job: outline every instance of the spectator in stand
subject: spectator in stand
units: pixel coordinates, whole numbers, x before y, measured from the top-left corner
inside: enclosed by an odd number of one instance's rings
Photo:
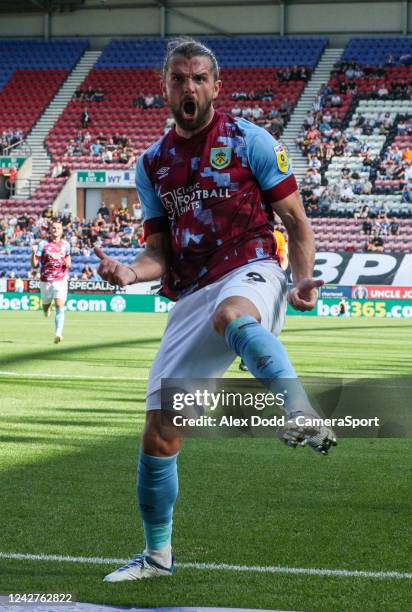
[[[385,65],[387,66],[391,66],[395,64],[395,57],[393,53],[389,52],[386,57],[386,61]]]
[[[399,60],[400,64],[401,64],[405,66],[410,66],[412,60],[412,56],[411,53],[407,52],[405,52],[400,55]]]
[[[333,107],[340,107],[342,104],[342,99],[339,93],[335,92],[330,96],[329,105]]]
[[[354,193],[350,181],[345,181],[342,185],[340,192],[340,198],[342,202],[352,202],[354,199]]]
[[[65,175],[66,169],[62,164],[61,162],[57,162],[52,171],[52,177],[54,178],[58,178],[64,175]]]
[[[61,222],[63,226],[65,232],[67,232],[67,230],[71,224],[71,213],[69,212],[65,212],[61,217]]]
[[[384,241],[382,237],[378,236],[371,236],[368,240],[366,244],[366,248],[365,250],[369,252],[383,252],[384,250]]]
[[[402,202],[410,204],[411,202],[412,204],[412,192],[408,185],[405,185],[402,190],[401,194],[401,198]]]
[[[260,106],[256,105],[258,106],[254,106],[252,110],[252,116],[253,120],[257,122],[259,120],[263,117],[263,110]]]
[[[248,99],[248,95],[246,91],[242,90],[238,90],[240,91],[234,91],[231,96],[233,100],[237,101],[242,100],[246,100]]]
[[[86,265],[83,269],[81,275],[81,280],[89,280],[92,275],[93,275],[93,271],[91,267],[88,265]]]
[[[104,100],[105,94],[103,90],[99,88],[99,89],[96,90],[91,98],[91,101],[96,102],[100,102]]]
[[[392,127],[393,122],[393,118],[391,116],[389,112],[386,112],[384,116],[381,124],[379,130],[380,134],[385,135],[389,134],[390,131]]]
[[[128,221],[130,220],[130,216],[128,211],[127,204],[121,206],[118,211],[118,216],[121,222],[122,221]]]
[[[155,100],[155,98],[153,94],[151,92],[144,97],[144,104],[143,108],[146,109],[150,109],[153,107]]]
[[[250,106],[244,106],[242,109],[242,117],[248,119],[252,116],[253,112],[253,108]]]
[[[242,110],[239,104],[235,104],[231,111],[231,114],[236,117],[241,115]]]
[[[265,89],[264,89],[261,97],[262,101],[272,101],[274,93],[271,87],[270,86],[266,86]]]
[[[142,210],[140,201],[137,200],[133,203],[132,208],[132,219],[139,221],[143,220],[142,219]]]
[[[91,121],[90,115],[87,106],[85,106],[83,111],[81,115],[81,125],[83,129],[89,128],[88,127]]]
[[[94,281],[98,281],[102,280],[100,276],[95,268],[92,268],[90,278],[89,276],[89,280]]]
[[[97,212],[97,216],[101,216],[103,219],[108,220],[110,216],[110,213],[108,208],[104,201],[102,201],[101,205]]]
[[[388,87],[387,89],[386,85],[382,84],[377,91],[377,96],[381,99],[387,99],[389,94]]]
[[[292,109],[292,106],[289,99],[286,97],[281,104],[279,109],[279,113],[282,118],[285,123],[289,117],[290,113]]]
[[[145,106],[145,98],[143,95],[139,95],[138,97],[133,100],[133,104],[138,108],[142,108],[142,110]]]
[[[303,125],[306,129],[308,129],[314,125],[315,119],[311,111],[308,111],[305,116],[304,118]]]
[[[311,154],[309,157],[309,162],[308,164],[309,168],[312,168],[316,170],[320,170],[322,164],[320,160],[315,154]]]
[[[95,92],[90,84],[84,93],[84,100],[91,101],[95,93]]]
[[[369,236],[372,234],[372,224],[371,220],[369,216],[367,216],[364,220],[362,224],[362,231],[364,235]]]
[[[17,168],[14,164],[10,166],[7,180],[8,190],[8,194],[9,198],[15,195],[16,191],[16,186],[17,182],[18,170]]]
[[[53,217],[53,209],[51,204],[49,204],[42,212],[42,216],[44,219],[51,220]]]
[[[152,106],[153,108],[157,108],[159,109],[164,107],[164,101],[160,95],[156,94],[154,97],[153,105]]]
[[[113,159],[113,152],[110,148],[104,147],[102,153],[101,157],[103,162],[108,163],[112,163]]]
[[[389,227],[389,232],[391,236],[395,236],[399,235],[399,230],[400,228],[399,223],[396,217],[393,217],[390,222]]]
[[[93,143],[92,144],[90,150],[90,155],[94,157],[100,157],[102,153],[104,148],[99,139],[97,139],[97,141]]]

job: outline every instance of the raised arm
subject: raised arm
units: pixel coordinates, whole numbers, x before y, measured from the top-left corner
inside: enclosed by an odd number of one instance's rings
[[[168,233],[158,232],[147,237],[145,249],[139,254],[131,266],[127,266],[116,260],[109,257],[98,247],[95,248],[95,253],[101,260],[98,270],[98,272],[103,279],[114,285],[125,286],[139,282],[155,280],[162,276],[168,267],[169,243],[169,237]]]

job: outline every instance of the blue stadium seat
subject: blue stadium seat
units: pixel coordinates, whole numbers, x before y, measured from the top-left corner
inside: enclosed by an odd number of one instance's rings
[[[327,43],[326,38],[241,37],[243,38],[203,37],[202,41],[213,48],[221,65],[226,67],[237,66],[281,66],[301,64],[314,67]],[[157,68],[162,61],[166,48],[167,40],[159,38],[125,39],[113,39],[106,47],[96,64],[96,68]]]

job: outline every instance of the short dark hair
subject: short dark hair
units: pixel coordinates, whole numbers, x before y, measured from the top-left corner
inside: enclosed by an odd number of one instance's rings
[[[217,59],[213,51],[207,46],[200,42],[188,37],[182,37],[171,40],[168,44],[165,57],[163,63],[163,77],[165,77],[170,64],[170,60],[177,55],[181,55],[187,59],[191,59],[194,57],[201,56],[208,57],[211,62],[213,71],[214,78],[215,80],[219,79],[219,73],[220,71]]]

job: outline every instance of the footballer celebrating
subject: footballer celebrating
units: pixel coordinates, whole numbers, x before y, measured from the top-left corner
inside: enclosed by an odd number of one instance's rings
[[[215,111],[213,104],[221,89],[218,63],[212,51],[198,41],[183,39],[169,44],[163,67],[162,91],[175,119],[175,127],[143,153],[137,164],[136,184],[143,211],[146,246],[130,268],[107,256],[100,248],[94,249],[101,260],[98,273],[110,283],[123,286],[162,277],[162,294],[177,302],[169,316],[167,326],[149,376],[146,405],[147,415],[139,459],[137,492],[146,541],[145,550],[125,565],[106,576],[105,581],[112,582],[171,575],[174,567],[171,544],[173,509],[178,493],[177,458],[182,442],[182,437],[164,437],[161,425],[161,380],[168,378],[220,378],[237,356],[241,357],[251,373],[272,389],[279,379],[298,379],[282,344],[277,337],[283,325],[287,295],[287,278],[276,258],[276,247],[272,232],[274,212],[279,215],[289,235],[289,253],[294,285],[289,294],[290,304],[299,311],[310,310],[315,306],[319,281],[312,278],[315,252],[314,239],[284,147],[265,130],[246,120]],[[279,436],[290,445],[306,444],[325,455],[336,440],[327,428],[297,427],[295,407],[290,402],[286,407],[288,423]]]
[[[57,344],[63,340],[63,333],[65,305],[68,289],[68,272],[71,264],[70,245],[67,241],[63,239],[63,224],[59,221],[52,221],[49,228],[49,240],[41,240],[38,244],[33,246],[32,259],[31,263],[34,268],[40,266],[40,288],[43,310],[46,317],[50,316],[53,299],[54,301],[56,310],[55,321],[55,334],[54,343]]]

